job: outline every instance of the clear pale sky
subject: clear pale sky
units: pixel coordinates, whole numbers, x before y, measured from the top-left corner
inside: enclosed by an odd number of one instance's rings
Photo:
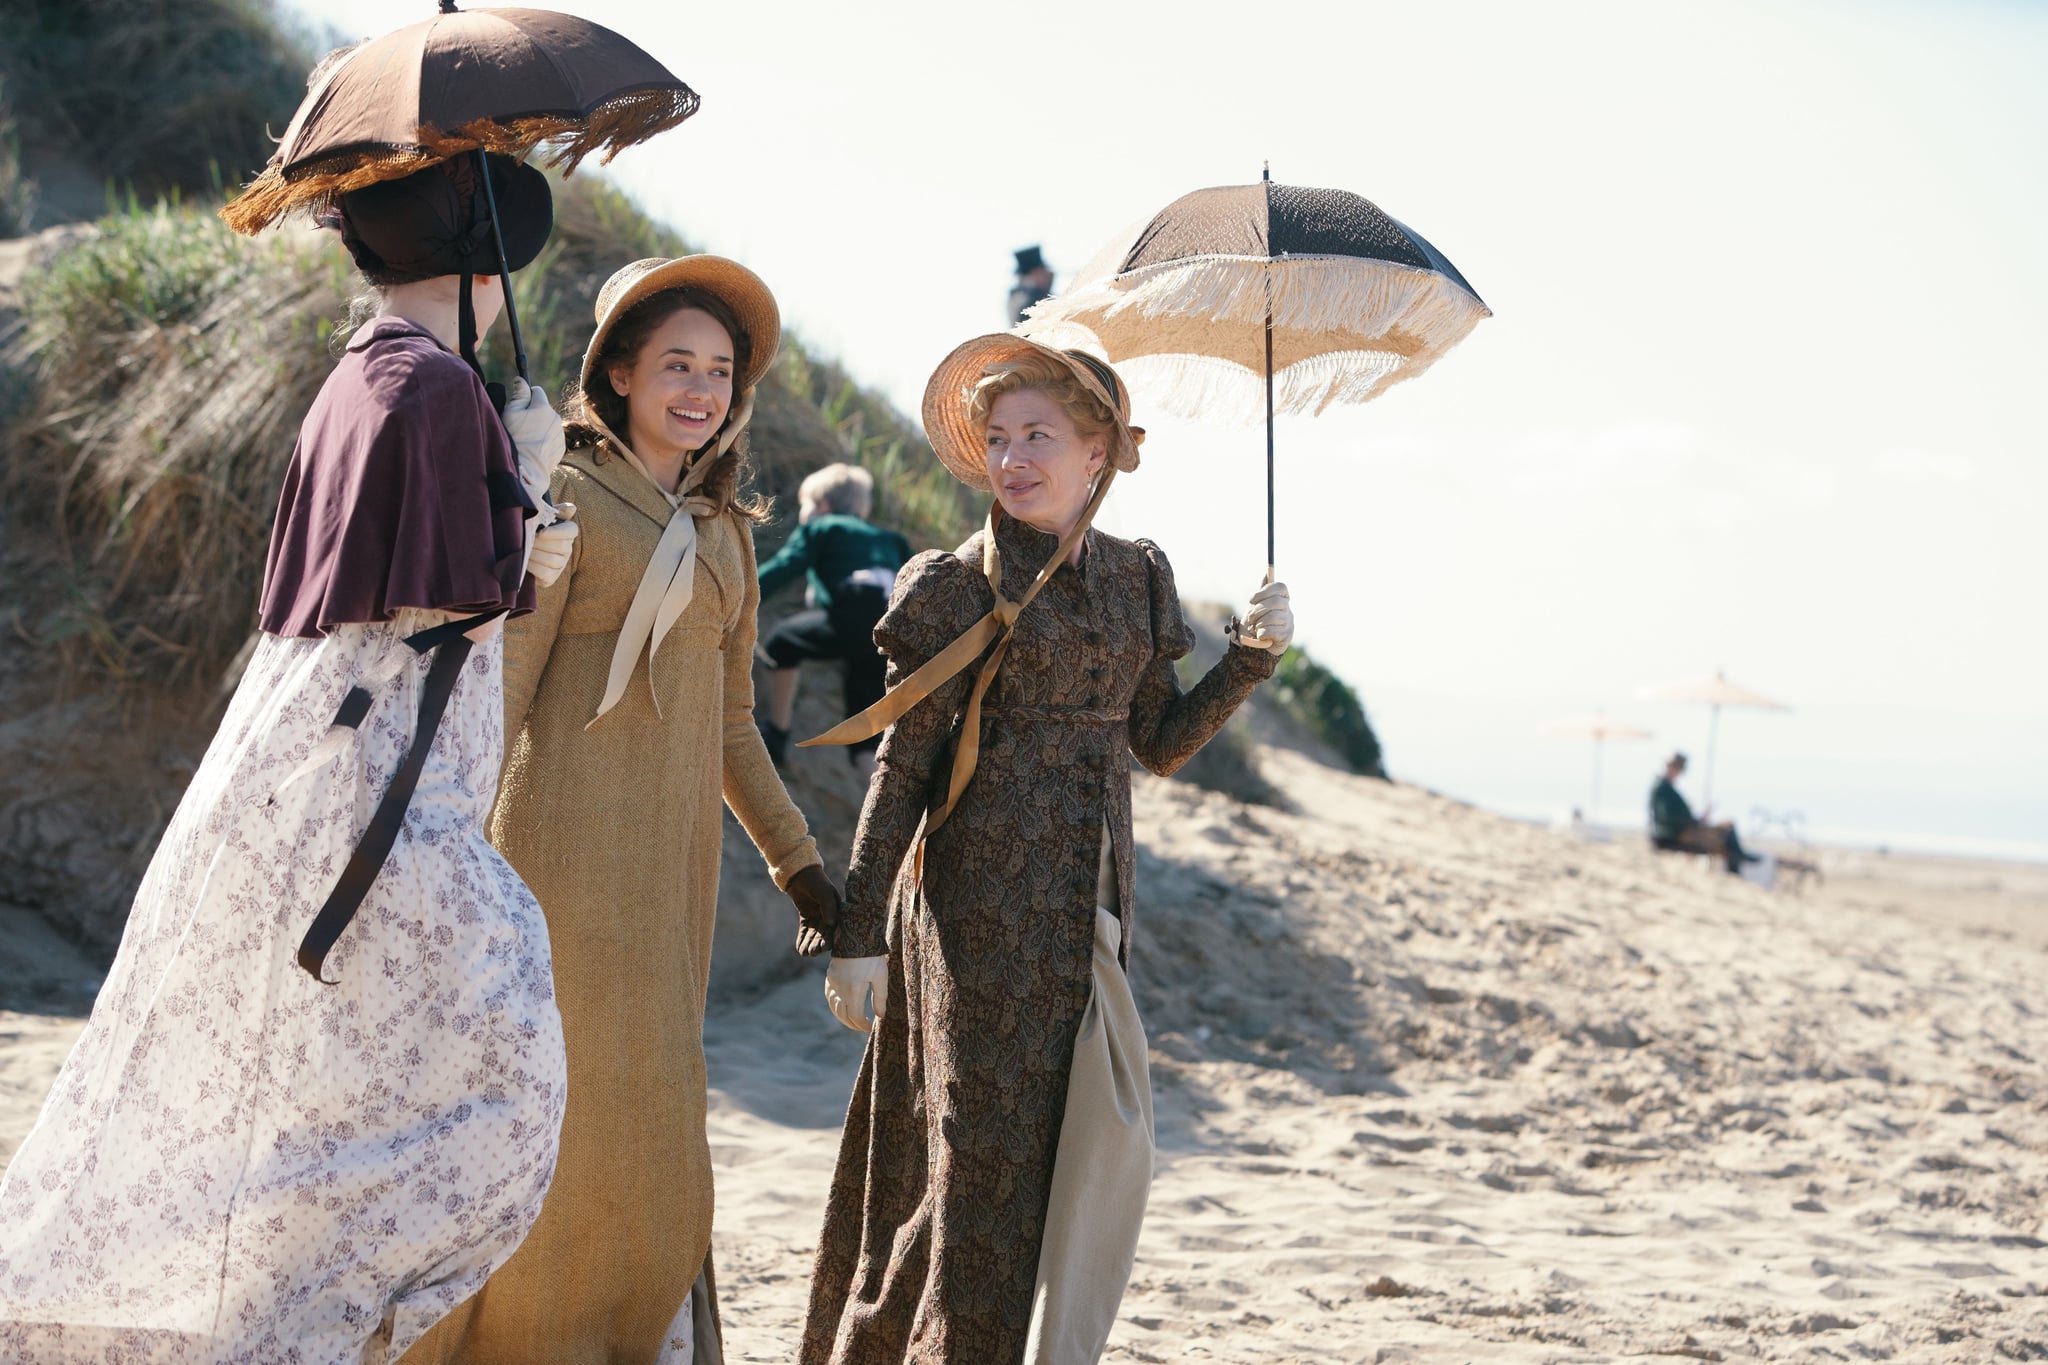
[[[1195,187],[1252,180],[1267,157],[1279,181],[1356,190],[1424,233],[1459,266],[1497,313],[1429,374],[1362,409],[1281,426],[1280,571],[1293,587],[1303,643],[1359,688],[1398,776],[1516,814],[1548,815],[1587,801],[1588,746],[1545,734],[1547,722],[1600,710],[1656,731],[1653,742],[1609,747],[1604,813],[1637,821],[1652,768],[1670,746],[1703,747],[1705,714],[1637,699],[1640,687],[1714,672],[1794,704],[1792,714],[1726,713],[1715,789],[1722,810],[1799,809],[1822,832],[2048,857],[2048,565],[2041,522],[2048,516],[2048,260],[2048,7],[2027,3],[1333,4],[650,4],[564,4],[630,35],[704,95],[695,119],[614,165],[626,188],[698,243],[749,263],[776,288],[791,326],[912,411],[931,367],[955,342],[1000,326],[1012,248],[1037,241],[1064,278],[1120,227]],[[1140,410],[1151,432],[1142,471],[1119,484],[1103,524],[1163,543],[1188,595],[1241,600],[1263,571],[1262,433],[1200,430]],[[428,0],[300,3],[296,11],[356,38],[429,16]]]

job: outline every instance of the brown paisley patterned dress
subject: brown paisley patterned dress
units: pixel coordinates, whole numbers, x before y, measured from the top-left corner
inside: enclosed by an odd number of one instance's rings
[[[819,1249],[801,1359],[807,1365],[921,1362],[997,1365],[1022,1358],[1076,1032],[1090,999],[1102,831],[1112,840],[1126,965],[1134,910],[1129,758],[1169,775],[1209,740],[1276,663],[1269,653],[1235,647],[1185,695],[1173,665],[1193,647],[1166,558],[1155,544],[1088,532],[1081,567],[1063,566],[1018,619],[1013,644],[984,706],[979,765],[956,810],[926,844],[921,888],[910,861],[926,811],[944,798],[960,711],[976,670],[970,666],[901,719],[884,740],[859,827],[835,949],[844,956],[889,955],[888,1013],[871,1039],[851,1101]],[[993,597],[981,570],[983,531],[952,553],[927,552],[907,564],[876,635],[896,684],[992,609]],[[1018,599],[1056,548],[1056,539],[1005,516],[997,529],[1006,596]]]

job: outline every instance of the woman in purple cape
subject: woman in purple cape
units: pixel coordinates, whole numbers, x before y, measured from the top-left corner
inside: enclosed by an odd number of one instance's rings
[[[474,157],[345,195],[338,224],[376,302],[310,410],[284,481],[262,596],[259,646],[138,890],[118,955],[83,1034],[0,1187],[0,1357],[13,1361],[392,1360],[509,1256],[537,1215],[552,1172],[565,1088],[563,1047],[541,910],[483,833],[503,754],[500,620],[533,605],[532,575],[560,571],[574,523],[539,526],[561,429],[543,394],[519,384],[501,422],[474,367],[474,341],[501,309],[498,254]],[[539,173],[495,157],[489,167],[508,264],[528,264],[551,230],[550,192]],[[389,853],[371,858],[382,814]]]

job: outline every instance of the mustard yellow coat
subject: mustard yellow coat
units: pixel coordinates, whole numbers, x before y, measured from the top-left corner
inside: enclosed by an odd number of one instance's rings
[[[754,723],[751,669],[759,595],[751,530],[734,514],[700,518],[693,596],[650,664],[644,649],[624,698],[587,731],[604,690],[619,630],[672,507],[646,476],[625,460],[596,449],[571,451],[554,477],[554,499],[575,503],[580,531],[567,569],[528,616],[509,623],[505,653],[506,759],[489,835],[537,896],[547,920],[567,1048],[569,1087],[558,1166],[539,1219],[512,1259],[406,1357],[406,1365],[445,1361],[500,1365],[655,1361],[673,1317],[707,1263],[713,1210],[702,1030],[718,886],[722,795],[762,853],[778,886],[821,857],[772,766]]]

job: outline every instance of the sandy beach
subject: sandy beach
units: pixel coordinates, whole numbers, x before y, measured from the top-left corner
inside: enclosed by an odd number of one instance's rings
[[[2036,984],[2048,976],[2048,868],[1829,851],[1824,886],[1801,897],[1761,892],[1688,857],[1654,857],[1633,841],[1591,846],[1406,787],[1348,776],[1285,748],[1264,748],[1263,766],[1293,808],[1250,807],[1174,782],[1138,782],[1141,907],[1133,975],[1152,1040],[1162,1153],[1136,1273],[1107,1359],[1137,1362],[1596,1362],[1639,1358],[1948,1361],[2048,1360],[2048,1096],[2040,1079],[2048,1035]],[[810,974],[717,1010],[708,1023],[722,1292],[732,1359],[787,1361],[797,1337],[823,1197],[861,1041],[832,1022]],[[30,917],[10,913],[0,964],[13,1013],[0,1014],[0,1155],[18,1145],[76,1028],[90,971]]]

